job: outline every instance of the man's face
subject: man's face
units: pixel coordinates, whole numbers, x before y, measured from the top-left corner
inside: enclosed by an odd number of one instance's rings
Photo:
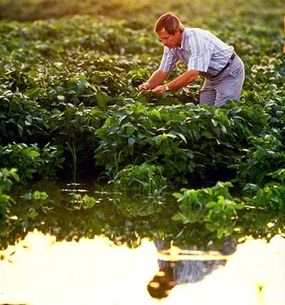
[[[156,34],[158,35],[160,41],[166,46],[169,48],[173,48],[180,47],[182,38],[182,34],[179,29],[176,31],[174,35],[170,35],[164,28]]]

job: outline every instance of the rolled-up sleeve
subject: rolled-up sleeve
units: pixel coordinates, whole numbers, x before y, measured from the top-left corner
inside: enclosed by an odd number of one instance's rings
[[[161,71],[169,72],[175,69],[178,59],[175,55],[169,48],[165,47],[164,50],[161,62],[159,68],[160,72]]]

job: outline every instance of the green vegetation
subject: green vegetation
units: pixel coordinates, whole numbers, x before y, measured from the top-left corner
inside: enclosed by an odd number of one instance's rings
[[[0,218],[2,218],[5,214],[7,206],[8,207],[12,200],[10,196],[5,193],[5,192],[9,192],[13,184],[13,182],[18,180],[18,177],[16,169],[13,169],[9,170],[3,167],[0,171]]]
[[[8,219],[17,205],[8,194],[13,183],[26,185],[37,180],[50,179],[79,181],[88,180],[110,183],[118,191],[151,195],[146,201],[129,203],[127,199],[100,208],[100,200],[91,194],[71,193],[67,208],[78,212],[96,210],[98,214],[92,225],[111,236],[130,235],[135,231],[143,236],[161,234],[176,236],[180,231],[193,233],[203,227],[212,240],[235,234],[241,222],[252,211],[284,211],[285,203],[284,171],[285,157],[285,111],[285,59],[283,53],[283,1],[231,1],[213,0],[207,2],[207,7],[201,0],[167,2],[158,1],[155,8],[150,0],[144,0],[138,3],[130,0],[95,1],[91,0],[81,1],[31,0],[19,1],[1,0],[0,8],[0,84],[0,216]],[[160,97],[138,92],[137,88],[159,64],[162,49],[152,31],[152,26],[158,15],[169,10],[177,13],[187,25],[208,28],[228,43],[232,44],[246,64],[246,78],[242,101],[238,103],[232,101],[221,108],[197,105],[197,96],[202,80],[177,93],[168,93]],[[37,194],[35,189],[22,198],[33,205],[25,212],[27,225],[31,219],[39,220],[41,213],[48,213],[55,203],[48,191],[44,189]],[[163,197],[175,191],[176,202],[169,207]],[[247,221],[249,231],[239,228],[239,234],[254,231]],[[108,209],[118,216],[117,220],[112,218]]]

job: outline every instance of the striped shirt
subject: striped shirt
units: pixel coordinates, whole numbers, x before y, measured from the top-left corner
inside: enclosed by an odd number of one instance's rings
[[[203,280],[205,276],[209,274],[219,267],[225,265],[225,260],[181,260],[175,262],[172,271],[174,280],[176,284],[193,283]],[[158,260],[160,270],[167,270],[172,263],[168,261]]]
[[[164,47],[164,51],[159,70],[169,72],[175,69],[176,64],[179,60],[186,64],[188,70],[195,70],[200,72],[200,74],[207,76],[213,76],[219,73],[229,60],[233,52],[233,47],[226,44],[217,37],[208,31],[197,28],[185,28],[182,35],[181,47],[173,48]]]

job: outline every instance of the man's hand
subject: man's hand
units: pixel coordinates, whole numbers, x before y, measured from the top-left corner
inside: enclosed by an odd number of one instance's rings
[[[165,89],[167,89],[165,85],[161,85],[157,86],[150,91],[156,94],[160,95],[164,94],[167,90]]]
[[[162,84],[167,77],[169,73],[169,72],[162,71],[156,70],[147,81],[138,86],[138,89],[141,91],[150,91],[158,86]]]
[[[138,89],[141,91],[147,91],[151,89],[151,88],[148,82],[146,82],[144,83],[140,85],[139,85]]]

